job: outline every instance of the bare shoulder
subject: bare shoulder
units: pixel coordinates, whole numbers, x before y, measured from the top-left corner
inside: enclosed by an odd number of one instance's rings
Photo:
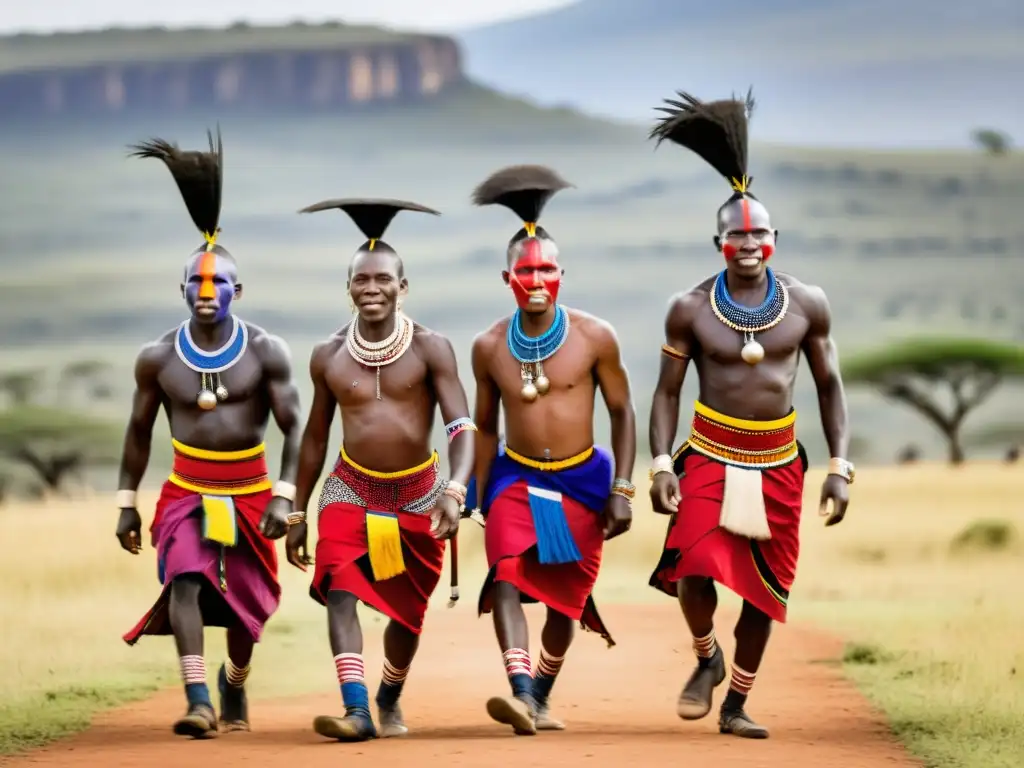
[[[344,328],[326,339],[316,343],[313,348],[310,359],[310,370],[313,375],[322,375],[333,358],[344,346],[346,342]]]
[[[282,337],[272,334],[260,327],[246,322],[249,335],[249,344],[264,365],[276,368],[282,366],[291,367],[291,349]]]
[[[618,341],[616,331],[611,323],[597,316],[579,309],[565,307],[568,313],[571,326],[583,332],[592,343],[603,346],[608,344],[617,345]]]
[[[712,276],[689,288],[674,294],[669,300],[666,315],[666,321],[671,324],[688,323],[703,309],[710,305],[710,294],[717,276]]]
[[[440,362],[454,359],[455,354],[453,345],[446,336],[416,322],[414,326],[413,347],[422,358],[429,363]]]
[[[161,337],[142,346],[136,357],[135,370],[137,376],[151,376],[156,374],[174,357],[174,340],[177,329],[165,333]]]
[[[829,302],[825,292],[821,287],[805,283],[791,275],[783,273],[775,273],[781,283],[786,286],[792,306],[796,309],[813,323],[828,322],[831,314]]]
[[[504,340],[511,320],[511,315],[498,320],[486,329],[477,334],[474,338],[472,344],[472,350],[474,355],[489,354],[495,350]]]

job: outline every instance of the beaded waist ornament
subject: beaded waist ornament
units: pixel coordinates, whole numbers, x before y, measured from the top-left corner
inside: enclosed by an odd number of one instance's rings
[[[754,334],[768,330],[779,324],[787,313],[789,301],[788,290],[771,269],[766,267],[768,290],[764,300],[758,307],[749,307],[736,303],[729,294],[726,279],[726,269],[718,275],[711,293],[711,307],[720,322],[743,335],[744,342],[741,352],[742,359],[750,365],[755,365],[764,359],[764,347],[754,339]]]
[[[376,399],[381,401],[380,369],[400,359],[411,346],[414,334],[414,322],[400,310],[396,314],[394,330],[388,337],[378,342],[370,342],[364,339],[358,330],[358,318],[353,319],[349,327],[346,340],[347,347],[351,355],[362,365],[376,369]]]
[[[186,366],[200,374],[201,388],[197,398],[197,404],[204,410],[213,410],[219,401],[225,401],[229,394],[227,388],[221,383],[220,374],[234,366],[245,354],[248,341],[248,332],[246,324],[232,315],[232,332],[227,342],[220,348],[210,352],[200,349],[192,338],[188,320],[183,322],[176,333],[174,346],[178,357]]]
[[[523,385],[521,392],[522,399],[527,402],[534,402],[539,395],[546,394],[550,388],[550,382],[544,373],[543,362],[553,356],[564,344],[568,337],[570,329],[570,321],[568,311],[563,307],[557,304],[554,322],[544,333],[536,337],[527,336],[522,326],[522,311],[517,309],[509,323],[507,333],[507,345],[514,358],[520,362]]]

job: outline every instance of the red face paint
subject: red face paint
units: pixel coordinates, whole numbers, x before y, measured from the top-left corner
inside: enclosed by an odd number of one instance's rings
[[[541,309],[556,302],[561,280],[561,271],[553,257],[545,254],[542,242],[535,237],[522,241],[520,255],[510,270],[509,282],[518,305],[522,310]],[[531,296],[539,295],[544,298],[543,307],[538,301],[531,302]]]

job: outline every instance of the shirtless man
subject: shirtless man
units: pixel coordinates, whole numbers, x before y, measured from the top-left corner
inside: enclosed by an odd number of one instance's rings
[[[453,349],[447,338],[413,322],[400,309],[409,287],[399,255],[381,239],[394,215],[403,210],[438,214],[427,207],[395,200],[331,200],[308,207],[304,213],[339,208],[349,215],[367,238],[350,263],[348,287],[355,317],[349,324],[314,349],[309,366],[315,394],[300,448],[296,506],[305,511],[325,460],[335,409],[340,409],[344,438],[337,463],[325,482],[319,499],[318,537],[311,597],[327,606],[330,643],[346,715],[316,717],[313,728],[318,734],[341,741],[363,741],[379,735],[370,714],[362,651],[363,639],[356,608],[359,600],[390,618],[384,636],[385,664],[376,697],[381,737],[402,736],[408,732],[398,701],[418,645],[428,601],[439,581],[447,539],[456,535],[472,469],[474,432]],[[440,475],[437,452],[431,448],[431,434],[438,405],[446,423],[451,481]],[[308,562],[305,553],[307,530],[304,522],[292,528],[286,541],[290,560]]]
[[[744,599],[735,632],[736,646],[729,689],[719,712],[719,732],[763,740],[769,732],[750,718],[744,708],[767,643],[773,621],[784,622],[796,568],[806,455],[796,439],[793,389],[801,352],[806,356],[817,389],[822,424],[832,458],[820,498],[827,525],[839,524],[845,514],[854,467],[846,458],[849,441],[846,404],[831,327],[830,307],[822,290],[768,268],[778,238],[765,207],[750,194],[747,170],[747,121],[753,99],[703,103],[682,92],[651,133],[653,138],[675,142],[701,156],[730,182],[734,193],[719,210],[715,245],[725,258],[724,271],[673,297],[666,318],[662,362],[650,417],[651,497],[655,512],[673,515],[663,553],[649,583],[678,599],[692,635],[698,662],[679,699],[677,713],[683,720],[699,720],[711,711],[713,689],[725,680],[725,658],[715,636],[713,618],[717,603],[715,582],[720,582]],[[695,362],[700,390],[689,439],[671,456],[679,414],[679,397],[689,360]]]
[[[525,224],[507,246],[507,268],[501,273],[519,308],[476,337],[471,351],[476,387],[475,419],[478,426],[474,487],[480,489],[489,572],[478,601],[480,613],[493,611],[495,629],[513,696],[493,698],[487,702],[488,715],[523,735],[565,728],[549,712],[549,695],[573,637],[574,621],[603,636],[610,647],[614,644],[595,607],[592,592],[601,561],[603,542],[629,530],[634,489],[631,479],[635,456],[635,415],[628,377],[613,328],[601,319],[557,303],[562,274],[556,244],[537,222],[543,207],[553,194],[569,185],[553,171],[541,166],[514,166],[496,172],[474,191],[476,205],[500,204],[511,209]],[[531,676],[528,627],[521,602],[540,602],[548,606],[539,660]],[[593,444],[594,398],[599,387],[611,419],[612,453]],[[505,440],[498,443],[499,408],[505,409]],[[475,505],[475,491],[470,491],[471,506]]]
[[[136,492],[148,465],[154,424],[162,407],[169,421],[174,450],[173,471],[161,490],[150,531],[158,556],[158,575],[163,588],[155,604],[123,639],[132,646],[142,635],[174,635],[188,704],[187,714],[173,724],[174,733],[204,739],[219,731],[207,686],[203,627],[227,628],[228,661],[219,670],[220,726],[228,730],[249,730],[245,687],[253,648],[280,599],[274,540],[285,534],[291,512],[301,424],[299,398],[292,377],[289,351],[283,341],[232,314],[232,304],[242,296],[236,261],[217,241],[223,159],[219,135],[215,146],[211,134],[209,152],[186,152],[158,138],[135,146],[133,156],[162,159],[175,179],[192,219],[206,240],[187,260],[181,290],[192,317],[141,350],[135,364],[136,389],[125,438],[119,478],[117,536],[123,548],[136,556],[141,550],[141,519],[136,506]],[[271,485],[262,441],[271,415],[285,436],[279,482]]]

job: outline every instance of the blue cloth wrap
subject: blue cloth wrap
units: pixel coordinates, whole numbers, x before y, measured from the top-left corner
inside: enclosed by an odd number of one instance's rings
[[[492,503],[515,482],[522,480],[532,489],[563,494],[599,514],[603,511],[611,492],[614,470],[614,461],[610,451],[597,445],[591,457],[580,464],[564,470],[546,471],[521,464],[508,456],[501,442],[491,468],[482,504],[478,504],[478,491],[475,477],[470,482],[467,491],[466,508],[471,509],[479,508],[485,517]],[[561,502],[530,491],[529,497],[536,535],[539,561],[544,564],[578,562],[582,557],[569,529]]]

